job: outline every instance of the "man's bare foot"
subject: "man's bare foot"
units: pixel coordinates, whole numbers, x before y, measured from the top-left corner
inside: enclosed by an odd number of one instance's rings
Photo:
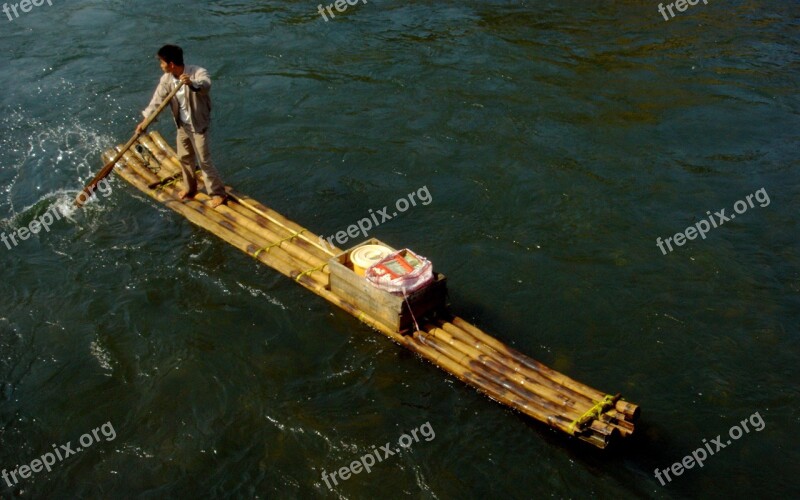
[[[194,197],[196,193],[193,193],[187,190],[181,190],[178,194],[179,199],[181,200],[185,200],[190,199]]]
[[[209,202],[208,201],[208,206],[213,209],[214,209],[221,205],[225,203],[228,197],[216,195],[218,196],[213,196]]]

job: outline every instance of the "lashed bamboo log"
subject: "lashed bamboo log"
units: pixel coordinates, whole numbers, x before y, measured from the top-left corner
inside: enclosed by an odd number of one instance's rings
[[[615,409],[626,416],[632,421],[637,420],[640,415],[640,410],[639,406],[624,400],[618,400],[615,406]]]
[[[599,419],[602,421],[614,426],[618,429],[623,437],[627,437],[633,434],[635,430],[634,423],[619,417],[623,414],[618,414],[614,411],[610,410],[600,415]],[[615,414],[620,416],[611,416]]]
[[[245,230],[240,232],[246,239],[258,245],[264,251],[271,251],[275,250],[279,257],[288,263],[296,266],[301,272],[306,269],[324,266],[326,262],[313,255],[301,248],[281,242],[282,238],[268,230],[261,227],[250,219],[242,216],[229,207],[223,205],[216,208],[216,212],[222,214],[235,225],[241,226]],[[143,166],[141,160],[134,156],[139,174],[145,177],[149,186],[157,182],[158,177]],[[167,157],[160,151],[153,154],[163,168],[167,161]],[[327,284],[327,276],[323,280],[321,274],[314,275],[319,282]],[[148,150],[155,146],[152,141],[144,141]],[[205,198],[205,194],[199,193],[196,198],[202,202]],[[166,169],[169,176],[175,170]],[[288,259],[282,252],[290,254]],[[127,155],[134,155],[128,151]],[[160,186],[161,190],[167,186]]]
[[[449,331],[430,325],[425,325],[425,329],[429,337],[437,339],[469,357],[472,361],[482,364],[492,371],[509,380],[511,384],[544,399],[551,405],[555,405],[561,413],[576,419],[591,406],[590,405],[581,411],[573,404],[567,404],[559,393],[544,385],[538,384],[519,373],[514,371],[500,359],[490,356],[455,337]]]
[[[312,267],[320,267],[327,264],[327,260],[320,259],[316,256],[311,254],[299,246],[294,244],[290,241],[283,238],[266,228],[246,217],[231,207],[220,205],[216,210],[227,218],[250,231],[252,233],[260,235],[269,244],[262,248],[272,247],[264,251],[270,251],[274,248],[279,248],[290,254],[307,268]]]
[[[126,169],[120,171],[120,174],[144,192],[174,210],[179,212],[195,224],[218,235],[229,243],[289,277],[295,278],[304,271],[301,265],[293,265],[288,263],[272,254],[263,252],[256,254],[261,247],[239,234],[236,228],[214,211],[204,205],[201,201],[205,195],[200,194],[195,200],[179,201],[176,197],[176,188],[172,187],[162,190],[150,190],[146,188],[147,182],[145,177],[131,165],[126,165]],[[313,288],[322,287],[327,283],[327,276],[316,271],[300,277],[297,281],[305,286]]]
[[[326,261],[331,257],[320,250],[316,246],[309,243],[302,232],[293,232],[288,228],[280,225],[262,216],[241,204],[234,198],[229,198],[227,206],[241,215],[250,219],[259,225],[271,231],[282,239],[287,239],[316,258]]]
[[[271,209],[248,197],[239,193],[228,187],[227,191],[229,196],[237,203],[263,219],[263,223],[269,224],[275,227],[274,232],[280,234],[277,228],[287,233],[285,237],[292,234],[297,234],[299,242],[298,243],[311,253],[316,253],[316,257],[325,260],[341,252],[340,249],[318,244],[319,237],[306,229]],[[165,158],[164,164],[174,172],[180,168],[175,151],[156,131],[150,133],[149,137],[143,139],[143,144],[153,153],[157,153]],[[261,220],[253,219],[261,224]],[[199,179],[199,185],[203,182]]]
[[[550,387],[565,397],[573,399],[575,403],[587,409],[604,400],[605,396],[594,401],[589,395],[575,391],[573,387],[555,382],[552,378],[543,376],[540,372],[532,369],[529,364],[522,364],[517,361],[518,358],[510,357],[507,353],[513,350],[493,337],[483,334],[483,338],[491,339],[494,346],[489,346],[487,342],[483,342],[474,336],[471,338],[476,342],[475,346],[480,350],[511,366],[515,370],[520,371],[526,376],[531,378],[540,384]],[[613,409],[606,409],[600,417],[603,422],[615,426],[624,437],[633,433],[632,425],[625,421],[625,415],[618,412]],[[470,335],[466,330],[453,326],[452,329],[462,334]],[[591,421],[587,421],[583,425],[591,425]],[[469,342],[469,336],[464,338]],[[476,331],[481,331],[473,327]]]
[[[238,227],[241,218],[229,213],[227,207],[217,207],[215,212],[209,212],[211,218],[222,224],[226,224],[226,222],[216,217],[220,213],[224,214],[231,222],[229,229],[233,229],[241,236],[250,242],[262,249],[274,245],[277,240],[267,240],[261,232],[254,231],[245,224]],[[323,264],[316,261],[309,264],[303,260],[304,256],[302,250],[296,249],[292,249],[297,255],[292,255],[284,249],[275,248],[276,258],[283,260],[286,264],[296,268],[298,272]],[[147,182],[151,181],[153,174],[141,166],[141,162],[134,155],[131,159],[131,165],[136,173]],[[318,271],[313,274],[314,279],[323,284],[327,284],[327,277]],[[196,200],[202,202],[206,201],[208,197],[202,193],[198,193]],[[129,150],[125,155],[132,155]]]
[[[567,432],[571,421],[559,415],[552,415],[535,407],[529,403],[510,396],[499,387],[474,372],[464,369],[460,364],[433,348],[418,340],[414,342],[408,342],[407,347],[464,382],[471,385],[490,398],[509,406],[554,428]],[[609,442],[609,437],[599,437],[595,434],[575,436],[600,448],[605,448]],[[415,332],[415,340],[419,333]]]
[[[506,367],[518,373],[521,378],[520,383],[549,389],[549,391],[543,391],[542,395],[555,402],[581,409],[581,414],[598,403],[587,396],[557,383],[522,364],[517,362],[495,349],[476,339],[450,322],[442,320],[436,322],[447,332],[460,341],[470,345],[480,352],[494,359],[501,366]],[[626,420],[624,415],[612,409],[608,409],[601,417],[602,421],[617,427],[621,434],[625,436],[632,434],[634,426]]]
[[[231,188],[227,188],[228,195],[235,199],[237,202],[253,211],[255,213],[283,228],[288,232],[300,233],[300,237],[311,245],[323,252],[328,258],[339,254],[342,250],[337,247],[327,247],[319,243],[319,236],[311,232],[307,229],[287,219],[278,213],[253,199],[236,191]]]
[[[511,367],[522,376],[528,379],[533,383],[539,384],[552,390],[553,396],[563,403],[568,405],[587,404],[592,405],[597,403],[587,396],[572,390],[557,383],[513,359],[502,352],[478,340],[467,332],[448,321],[441,320],[436,323],[439,323],[445,331],[449,332],[455,337],[494,359],[499,363]]]
[[[573,422],[578,421],[584,413],[595,405],[590,402],[580,406],[565,405],[557,393],[544,386],[535,383],[494,359],[454,337],[445,331],[430,325],[426,325],[427,334],[425,342],[432,338],[443,345],[449,346],[455,351],[464,355],[469,362],[468,367],[473,370],[477,371],[487,378],[491,379],[522,398],[550,411],[555,412],[569,419]],[[610,423],[602,422],[593,427],[602,430],[603,434],[608,435],[612,434]],[[464,361],[456,360],[464,365]]]
[[[535,360],[517,351],[485,333],[475,326],[458,317],[454,317],[452,323],[482,342],[522,364],[536,371],[557,383],[574,391],[583,394],[596,401],[602,401],[606,395],[567,376],[558,372]],[[618,411],[633,418],[636,415],[630,414],[618,408]],[[622,409],[634,410],[623,405]]]

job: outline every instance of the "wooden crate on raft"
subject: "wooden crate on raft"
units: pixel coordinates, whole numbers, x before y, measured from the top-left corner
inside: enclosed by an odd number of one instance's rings
[[[371,238],[331,258],[329,262],[331,291],[364,312],[370,315],[396,332],[405,332],[414,326],[414,317],[419,322],[424,317],[434,312],[444,310],[446,306],[446,277],[442,274],[434,272],[434,281],[423,288],[409,294],[405,297],[388,292],[377,287],[355,272],[350,256],[352,251],[366,244],[389,246],[375,238]]]

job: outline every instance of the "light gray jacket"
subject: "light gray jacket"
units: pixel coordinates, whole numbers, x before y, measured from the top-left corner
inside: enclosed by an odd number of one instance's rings
[[[205,133],[210,125],[211,103],[210,93],[211,83],[207,70],[198,66],[186,65],[183,72],[189,75],[191,80],[190,91],[188,95],[192,122],[195,132]],[[176,84],[173,76],[166,72],[160,79],[150,103],[142,113],[145,118],[151,115],[174,88]],[[178,100],[176,96],[171,100],[170,105],[175,123],[179,125],[180,112]]]

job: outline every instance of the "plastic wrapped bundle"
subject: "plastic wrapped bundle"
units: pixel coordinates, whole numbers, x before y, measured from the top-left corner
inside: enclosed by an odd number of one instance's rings
[[[432,282],[434,278],[432,263],[423,257],[415,254],[410,249],[404,249],[392,253],[367,269],[365,276],[367,280],[377,287],[386,291],[399,294],[408,294],[420,289]]]

